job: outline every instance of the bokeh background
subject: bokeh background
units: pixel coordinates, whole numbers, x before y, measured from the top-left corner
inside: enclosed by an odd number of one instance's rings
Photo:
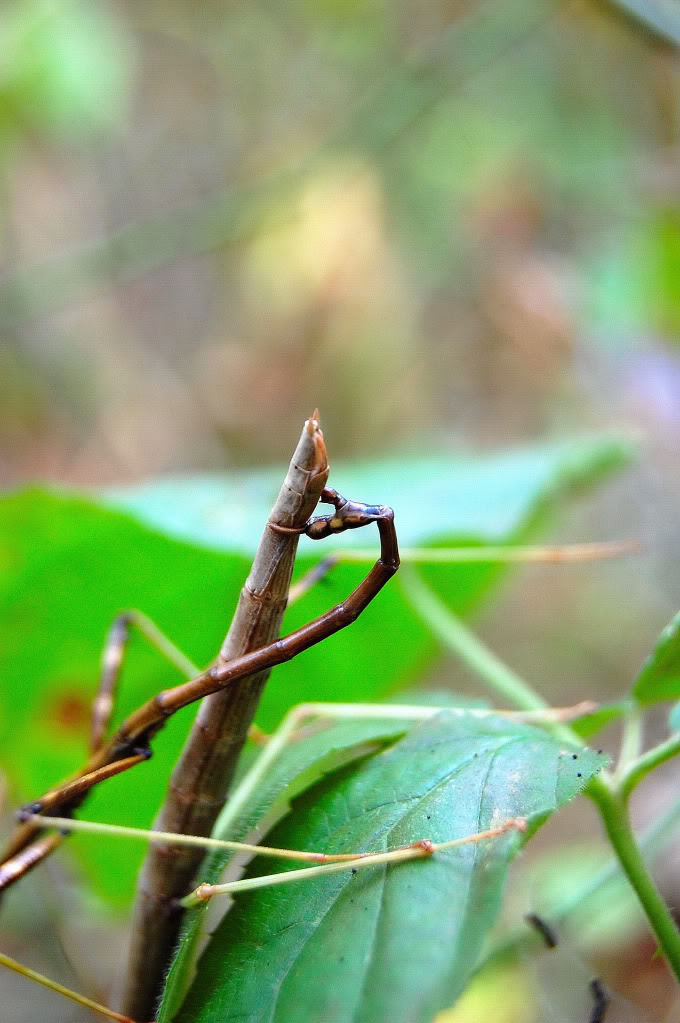
[[[332,458],[449,450],[487,451],[574,433],[613,431],[633,438],[640,452],[635,464],[596,492],[573,502],[552,528],[552,540],[640,539],[645,553],[632,561],[567,570],[536,566],[512,572],[475,621],[490,645],[556,699],[570,690],[604,699],[624,689],[659,631],[680,604],[678,521],[680,449],[680,11],[676,0],[431,0],[421,5],[373,0],[134,3],[16,0],[3,4],[0,25],[0,140],[2,244],[0,259],[0,484],[9,489],[35,478],[81,487],[131,483],[162,474],[285,463],[303,419],[318,405]],[[671,990],[644,930],[628,929],[621,941],[601,942],[596,950],[615,983],[654,1020],[679,1019]],[[678,781],[672,767],[652,779],[635,807],[637,824],[651,820]],[[25,982],[0,977],[0,988],[17,1001],[11,1019],[32,1019]],[[680,906],[679,864],[669,857],[661,879],[668,897]],[[584,810],[561,825],[579,837],[598,827]],[[0,932],[17,955],[37,940],[0,925]],[[64,971],[61,952],[42,949],[43,969]],[[81,977],[107,970],[79,949]],[[449,663],[438,676],[470,683]],[[539,1018],[562,1018],[544,997]],[[542,840],[547,846],[564,836],[557,827]],[[69,1006],[58,1019],[81,1019]]]

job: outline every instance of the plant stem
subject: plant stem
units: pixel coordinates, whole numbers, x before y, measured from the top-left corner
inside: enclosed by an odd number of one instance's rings
[[[674,734],[669,739],[646,752],[628,764],[618,777],[618,793],[623,802],[626,803],[635,787],[654,769],[680,753],[680,734]]]
[[[620,861],[613,857],[600,870],[577,890],[572,892],[561,902],[546,911],[551,925],[562,925],[571,918],[587,911],[590,901],[599,895],[609,886],[620,885],[625,882]],[[495,946],[478,966],[476,973],[492,964],[524,951],[544,948],[543,940],[534,928],[520,924]],[[680,801],[676,801],[661,817],[647,828],[638,839],[639,848],[650,858],[659,853],[675,835],[680,824]]]
[[[305,425],[264,532],[229,629],[217,659],[217,668],[275,642],[280,633],[300,532],[314,512],[328,477],[327,455],[316,409]],[[271,669],[267,666],[203,700],[181,754],[172,773],[166,797],[156,821],[158,831],[209,835],[224,802],[242,749]],[[151,845],[138,879],[128,955],[120,1008],[133,1018],[151,1019],[178,937],[183,915],[176,901],[190,889],[202,859],[202,851],[186,847],[175,848],[171,854],[161,845]]]
[[[191,908],[204,902],[216,895],[231,894],[303,880],[349,870],[355,872],[360,869],[424,858],[465,845],[494,839],[513,829],[523,831],[526,827],[526,818],[514,818],[494,828],[468,836],[439,843],[422,840],[411,845],[379,853],[362,854],[353,859],[321,866],[282,871],[274,874],[258,876],[215,885],[202,884],[181,902],[185,908]]]
[[[498,562],[543,563],[576,563],[613,558],[641,552],[640,544],[635,541],[584,543],[544,546],[487,545],[447,548],[425,547],[405,548],[399,549],[402,565],[406,562],[433,563],[493,563]],[[345,549],[328,556],[338,562],[368,562],[372,560],[371,550]]]
[[[204,849],[220,849],[243,853],[249,853],[277,858],[316,862],[343,861],[359,858],[363,853],[330,854],[270,847],[219,839],[143,829],[69,818],[32,815],[30,820],[42,827],[49,828],[54,827],[70,831],[100,834],[112,837],[138,839],[149,843],[160,842],[176,845],[184,845]]]
[[[624,717],[619,757],[615,776],[619,778],[626,772],[628,767],[641,755],[643,739],[643,725],[642,710],[639,705],[633,704]]]
[[[135,1023],[130,1018],[94,1001],[23,965],[11,958],[0,953],[0,965],[45,987],[101,1015],[118,1023]]]
[[[548,706],[547,702],[538,694],[518,675],[506,665],[461,621],[455,617],[412,569],[402,566],[401,585],[407,597],[437,637],[499,694],[519,709],[528,711],[544,709]]]
[[[638,897],[661,949],[676,978],[680,983],[680,934],[667,906],[649,873],[643,859],[633,831],[624,798],[603,781],[596,778],[589,784],[588,793],[598,807],[609,839],[625,874]]]
[[[609,776],[603,772],[591,780],[584,791],[597,805],[607,834],[623,870],[637,895],[661,949],[676,977],[680,982],[680,934],[670,913],[644,863],[632,829],[625,800],[621,792],[616,790]],[[525,682],[500,661],[477,637],[452,615],[448,609],[412,570],[402,574],[402,585],[406,575],[406,593],[437,636],[493,688],[521,709],[534,709],[545,704],[541,697]],[[557,737],[583,745],[582,740],[564,724],[548,726]],[[647,772],[641,762],[646,760],[646,755],[635,762],[640,773],[631,771],[633,785]],[[674,754],[665,749],[665,759]],[[666,746],[672,744],[677,737],[673,737]]]

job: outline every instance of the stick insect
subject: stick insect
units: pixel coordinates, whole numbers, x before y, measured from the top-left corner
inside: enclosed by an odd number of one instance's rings
[[[308,421],[261,545],[267,578],[259,588],[246,586],[239,611],[215,664],[202,673],[139,612],[126,613],[115,621],[106,650],[99,692],[94,704],[90,758],[77,774],[23,809],[24,823],[13,835],[0,870],[0,891],[19,879],[59,846],[73,826],[68,824],[94,785],[144,762],[151,754],[151,741],[176,710],[213,693],[229,697],[216,716],[228,725],[222,746],[226,751],[226,766],[216,787],[201,790],[195,763],[203,764],[200,753],[218,737],[204,714],[198,721],[198,756],[190,741],[183,757],[185,771],[175,771],[169,803],[159,821],[170,820],[159,847],[149,860],[148,874],[158,882],[157,862],[168,863],[167,849],[180,852],[169,861],[180,868],[164,872],[151,895],[142,888],[141,911],[136,914],[135,941],[130,957],[129,980],[121,1018],[149,1019],[181,917],[179,897],[185,895],[205,847],[198,843],[181,847],[168,832],[183,832],[200,836],[210,831],[253,716],[261,690],[270,669],[352,623],[398,569],[399,555],[391,508],[349,501],[325,486],[328,468],[317,412]],[[380,557],[361,584],[338,606],[284,638],[266,641],[266,636],[278,635],[298,538],[302,534],[319,539],[376,522],[380,537]],[[133,624],[190,678],[185,684],[161,692],[130,716],[108,741],[106,735],[126,643]],[[520,551],[517,560],[573,560],[580,555],[556,549],[535,559],[530,551]],[[331,557],[299,584],[296,593],[302,593],[335,564]],[[306,513],[320,499],[334,508],[332,514],[311,518]],[[35,820],[36,813],[54,818],[52,833],[42,834],[45,820]],[[433,852],[426,844],[408,853],[408,858]],[[256,559],[249,583],[262,567]],[[154,950],[155,963],[149,966],[150,949]],[[315,856],[292,853],[306,860]],[[493,836],[471,836],[470,841]]]
[[[237,694],[217,716],[222,719],[224,740],[203,714],[197,722],[200,741],[186,749],[171,786],[170,831],[209,831],[224,799],[214,798],[214,789],[225,791],[270,669],[353,623],[397,570],[399,557],[392,508],[349,501],[325,485],[328,471],[325,448],[316,413],[307,422],[261,545],[267,561],[268,579],[259,589],[247,584],[242,595],[247,647],[234,657],[231,629],[215,664],[186,683],[160,692],[126,719],[109,740],[105,737],[129,625],[142,619],[120,618],[115,624],[105,658],[99,696],[95,699],[91,755],[77,774],[22,809],[24,819],[35,813],[71,817],[93,786],[146,761],[151,755],[151,742],[172,714],[197,700],[219,693]],[[372,523],[377,525],[380,538],[380,556],[366,577],[342,603],[284,638],[262,643],[262,635],[277,634],[287,595],[297,539],[303,534],[318,540]],[[184,894],[198,863],[194,849],[176,871],[159,870],[151,859],[148,871],[156,889],[150,895],[142,887],[133,934],[143,935],[140,947],[132,946],[127,989],[123,999],[125,1011],[143,1019],[150,1016],[181,919],[176,896]],[[41,836],[35,823],[26,818],[11,838],[0,868],[0,891],[12,884],[52,853],[66,837],[64,831]],[[227,767],[211,763],[213,747],[221,744],[227,748]],[[308,518],[319,499],[334,508],[332,514]],[[204,772],[211,776],[212,791],[198,788]],[[192,802],[200,809],[198,815],[185,812]],[[259,567],[257,558],[249,582],[257,578]],[[253,597],[260,607],[251,611]]]

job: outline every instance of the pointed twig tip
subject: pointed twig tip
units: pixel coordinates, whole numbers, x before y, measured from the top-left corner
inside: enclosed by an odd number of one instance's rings
[[[310,433],[314,432],[320,428],[320,414],[318,408],[315,408],[308,420],[306,422],[306,426]]]

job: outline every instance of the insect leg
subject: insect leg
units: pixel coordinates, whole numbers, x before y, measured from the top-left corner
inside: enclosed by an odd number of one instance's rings
[[[98,690],[93,702],[91,722],[90,747],[93,752],[99,749],[104,741],[114,708],[123,660],[130,637],[131,627],[135,627],[150,644],[188,679],[193,678],[200,674],[200,669],[189,660],[148,617],[136,610],[127,610],[116,617],[110,629],[102,655],[102,664]]]

